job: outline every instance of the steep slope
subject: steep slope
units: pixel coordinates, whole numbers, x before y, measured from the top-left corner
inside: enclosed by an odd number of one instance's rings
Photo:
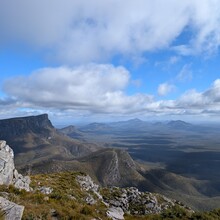
[[[55,129],[49,119],[47,114],[42,115],[34,116],[1,120],[0,121],[0,139],[6,140],[8,144],[12,147],[15,153],[16,157],[15,165],[19,166],[24,164],[33,163],[53,158],[60,159],[71,159],[82,156],[86,155],[100,148],[94,144],[86,144],[74,139],[68,137],[62,134]]]
[[[143,179],[143,177],[139,174],[138,169],[139,171],[139,166],[133,160],[127,152],[122,150],[116,149],[103,149],[101,150],[96,152],[85,157],[80,159],[79,161],[84,164],[88,164],[88,166],[93,168],[93,171],[98,180],[102,185],[106,185],[129,186],[136,185],[138,181],[144,180]]]

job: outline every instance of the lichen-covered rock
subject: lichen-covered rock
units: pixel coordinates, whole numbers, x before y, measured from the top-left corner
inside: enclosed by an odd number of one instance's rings
[[[6,199],[2,197],[0,197],[0,208],[4,214],[4,219],[7,220],[21,220],[22,218],[23,212],[24,210],[24,206],[18,205],[14,203],[9,201]]]

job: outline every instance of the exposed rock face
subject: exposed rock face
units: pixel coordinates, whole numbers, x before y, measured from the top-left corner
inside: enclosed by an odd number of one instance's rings
[[[31,131],[33,132],[42,133],[42,134],[47,130],[42,130],[42,128],[53,128],[53,127],[49,119],[47,114],[41,114],[43,115],[34,116],[24,117],[9,119],[0,120],[0,128],[1,138],[4,139],[16,136],[21,136],[26,133]]]
[[[106,175],[105,180],[105,182],[109,184],[109,185],[113,185],[115,182],[119,182],[121,178],[119,167],[119,160],[117,152],[113,151],[112,159],[109,164],[107,168],[106,173],[109,175]]]
[[[30,178],[27,176],[24,177],[20,174],[19,174],[15,168],[14,163],[14,154],[12,149],[7,145],[5,141],[0,141],[0,185],[5,184],[3,185],[8,185],[12,184],[17,188],[21,189],[25,189],[26,191],[30,191],[29,185],[30,183]]]
[[[9,201],[6,199],[2,197],[0,197],[0,207],[4,214],[4,219],[7,220],[20,220],[22,217],[24,209],[24,206],[18,205],[14,203]]]
[[[14,163],[14,154],[12,149],[7,145],[5,141],[0,141],[0,183],[1,185],[4,184],[8,185],[12,183],[13,182],[14,170],[15,170]]]

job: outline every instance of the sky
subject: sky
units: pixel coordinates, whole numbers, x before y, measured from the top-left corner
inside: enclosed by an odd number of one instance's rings
[[[93,0],[89,1],[83,0],[0,0],[0,119],[48,113],[53,122],[58,124],[75,122],[124,120],[132,118],[140,118],[144,120],[161,120],[178,119],[190,121],[220,121],[220,0],[153,0]]]

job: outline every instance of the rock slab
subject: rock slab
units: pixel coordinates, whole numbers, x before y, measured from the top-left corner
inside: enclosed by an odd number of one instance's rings
[[[6,199],[2,197],[0,197],[0,208],[4,214],[4,219],[7,220],[21,220],[22,218],[23,212],[24,210],[24,206],[18,205],[14,203],[9,201]]]

